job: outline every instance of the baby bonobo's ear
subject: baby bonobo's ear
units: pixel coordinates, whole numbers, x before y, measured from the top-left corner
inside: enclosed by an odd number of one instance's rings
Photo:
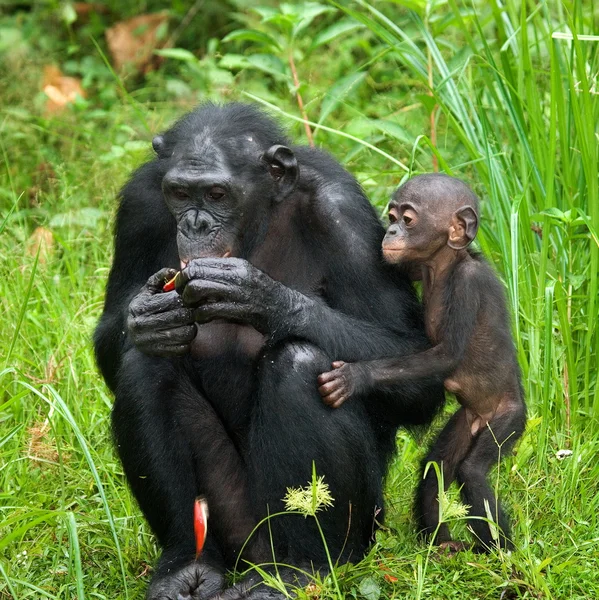
[[[470,206],[463,206],[454,213],[452,217],[452,221],[449,230],[448,246],[456,250],[460,250],[466,248],[473,240],[477,234],[478,226],[478,217],[474,209]]]

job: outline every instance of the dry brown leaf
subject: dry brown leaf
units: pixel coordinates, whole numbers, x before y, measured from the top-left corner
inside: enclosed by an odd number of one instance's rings
[[[159,57],[153,54],[154,50],[160,46],[160,41],[158,37],[158,28],[168,21],[168,14],[164,12],[150,14],[137,16],[125,21],[121,21],[105,31],[107,42],[116,69],[120,71],[126,68],[132,68],[141,73],[146,73],[156,67],[159,63]]]
[[[59,457],[57,450],[52,441],[47,440],[47,434],[50,428],[48,420],[43,423],[39,423],[28,429],[29,439],[27,455],[29,459],[34,460],[57,462]]]
[[[96,3],[79,2],[75,2],[72,6],[77,16],[77,22],[87,22],[89,18],[90,14],[94,13],[99,14],[108,14],[110,11],[109,7],[102,4]]]
[[[53,235],[51,231],[43,227],[37,227],[28,240],[26,251],[28,256],[36,256],[39,249],[38,264],[46,264],[52,256],[55,244]]]
[[[74,102],[77,95],[85,98],[86,96],[79,79],[73,77],[65,76],[56,65],[48,65],[44,67],[44,72],[42,88],[48,99],[46,106],[47,112],[56,113],[62,111],[68,104]]]
[[[57,181],[57,176],[51,164],[44,161],[37,165],[32,174],[32,186],[28,189],[29,199],[29,203],[31,207],[40,207],[39,196],[49,192],[56,183]]]

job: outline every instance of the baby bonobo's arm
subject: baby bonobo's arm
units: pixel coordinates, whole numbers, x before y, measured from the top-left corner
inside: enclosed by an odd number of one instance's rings
[[[476,282],[477,266],[472,260],[473,264],[459,265],[455,268],[444,289],[445,309],[441,320],[439,336],[440,343],[432,348],[417,354],[350,363],[336,361],[332,363],[333,370],[323,373],[318,377],[319,391],[325,404],[337,409],[350,397],[356,395],[364,395],[375,390],[392,391],[393,387],[408,379],[416,379],[426,377],[437,377],[444,379],[454,371],[460,363],[470,340],[475,331],[480,304],[480,290]]]

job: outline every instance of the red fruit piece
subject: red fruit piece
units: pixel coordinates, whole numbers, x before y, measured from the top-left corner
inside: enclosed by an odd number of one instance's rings
[[[203,549],[207,534],[208,506],[206,499],[203,497],[197,497],[194,503],[194,530],[196,545],[196,559],[199,557]]]
[[[175,289],[177,274],[178,276],[179,272],[176,273],[174,277],[165,283],[163,287],[163,292],[169,292],[174,290]]]

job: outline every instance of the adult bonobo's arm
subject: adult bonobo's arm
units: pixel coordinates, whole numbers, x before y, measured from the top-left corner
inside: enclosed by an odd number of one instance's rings
[[[301,205],[299,221],[309,242],[306,253],[322,264],[323,287],[318,295],[305,295],[274,280],[245,260],[212,258],[192,260],[177,279],[177,287],[186,305],[196,307],[195,316],[199,323],[219,318],[250,324],[274,340],[296,337],[312,342],[333,357],[351,356],[350,360],[368,356],[372,358],[397,353],[409,353],[425,346],[425,338],[415,325],[418,308],[413,292],[406,279],[392,275],[383,268],[380,249],[384,231],[372,207],[351,175],[326,154],[299,146],[295,151],[299,165],[300,180],[298,186],[302,201],[293,193],[282,202]],[[290,270],[302,265],[289,265]]]
[[[96,356],[101,371],[110,388],[115,389],[117,375],[123,353],[134,344],[155,351],[160,348],[151,332],[164,337],[167,330],[180,328],[184,323],[188,328],[192,326],[193,318],[188,310],[183,308],[180,297],[174,292],[164,294],[160,288],[161,280],[167,278],[171,272],[163,267],[179,265],[175,239],[176,227],[173,217],[164,205],[161,188],[162,174],[156,160],[139,168],[122,191],[115,226],[115,241],[114,258],[107,285],[104,310],[94,336]]]
[[[356,360],[361,357],[400,351],[405,345],[405,353],[409,352],[415,340],[407,340],[378,324],[351,316],[326,304],[321,298],[309,297],[276,281],[243,259],[210,259],[194,259],[177,278],[177,289],[181,293],[184,305],[195,307],[195,318],[198,323],[207,322],[218,318],[230,321],[249,324],[275,341],[290,338],[300,338],[313,343],[333,357],[348,356],[347,360]]]

